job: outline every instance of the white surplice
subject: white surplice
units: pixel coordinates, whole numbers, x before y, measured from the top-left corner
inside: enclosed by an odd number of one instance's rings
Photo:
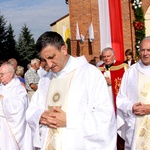
[[[130,67],[126,72],[123,77],[121,85],[120,90],[117,96],[117,122],[118,132],[125,140],[125,150],[136,150],[136,139],[137,135],[135,131],[136,131],[136,117],[132,112],[132,108],[135,103],[139,102],[138,98],[139,90],[138,92],[139,80],[139,73],[144,75],[146,76],[150,76],[150,66],[146,66],[139,60],[140,61]]]
[[[0,150],[33,150],[32,143],[31,130],[29,126],[26,121],[25,115],[28,105],[28,98],[26,90],[21,84],[18,78],[15,77],[15,78],[11,80],[8,84],[4,85],[1,84],[0,87],[0,95],[1,93],[4,97],[0,101]]]
[[[107,86],[106,82],[101,72],[94,66],[88,63],[84,56],[75,58],[70,56],[69,60],[64,69],[57,73],[50,72],[48,75],[40,79],[38,89],[33,96],[29,107],[26,114],[27,120],[32,130],[34,146],[41,150],[45,149],[44,145],[47,131],[48,131],[48,127],[43,125],[39,124],[40,115],[45,111],[47,93],[50,82],[51,84],[51,79],[54,75],[57,78],[63,78],[69,73],[75,70],[75,72],[71,81],[67,95],[68,99],[66,108],[67,124],[65,128],[61,128],[62,132],[61,144],[62,146],[61,150],[98,150],[102,149],[103,150],[116,150],[116,122],[114,110],[111,100],[108,93]]]

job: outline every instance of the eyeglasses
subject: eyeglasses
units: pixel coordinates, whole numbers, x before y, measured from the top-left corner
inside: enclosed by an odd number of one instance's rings
[[[0,77],[2,77],[6,74],[10,73],[11,72],[7,72],[5,73],[0,73]]]

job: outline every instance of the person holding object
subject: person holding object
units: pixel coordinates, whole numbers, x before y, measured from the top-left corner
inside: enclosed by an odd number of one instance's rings
[[[34,143],[34,147],[41,150],[89,150],[98,149],[109,150],[107,149],[116,150],[116,121],[113,106],[108,94],[107,85],[105,80],[103,76],[99,70],[94,66],[88,63],[84,56],[74,58],[67,53],[67,48],[62,38],[59,34],[55,32],[50,31],[42,34],[38,39],[36,43],[36,49],[39,53],[41,58],[46,61],[51,70],[50,72],[40,79],[37,91],[35,93],[32,98],[31,103],[27,111],[26,116],[28,122],[32,130],[33,139]]]

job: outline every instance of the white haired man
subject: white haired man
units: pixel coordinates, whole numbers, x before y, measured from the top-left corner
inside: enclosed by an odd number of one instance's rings
[[[25,74],[26,89],[27,89],[29,97],[29,100],[31,100],[31,98],[34,93],[37,89],[38,87],[38,83],[40,78],[38,73],[37,72],[38,68],[39,70],[40,64],[40,60],[36,58],[35,58],[31,60],[31,65],[30,69],[27,70]]]
[[[25,89],[21,84],[19,79],[15,76],[15,71],[12,65],[7,63],[0,65],[0,79],[1,83],[0,94],[0,150],[33,150],[32,144],[31,131],[31,130],[26,121],[25,114],[29,104],[28,95]]]
[[[150,150],[150,97],[150,37],[146,37],[141,41],[140,46],[140,60],[136,63],[131,66],[130,67],[125,73],[123,77],[121,85],[120,90],[117,96],[117,113],[118,131],[123,138],[125,139],[125,150]]]

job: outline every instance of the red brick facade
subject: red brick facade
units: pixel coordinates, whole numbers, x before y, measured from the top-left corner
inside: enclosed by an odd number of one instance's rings
[[[82,55],[84,54],[88,60],[92,59],[95,56],[99,56],[100,54],[100,33],[99,24],[98,5],[98,0],[69,0],[69,6],[70,18],[71,38],[71,43],[72,55],[75,56],[76,56],[77,47],[76,34],[76,23],[78,22],[80,33],[84,35],[85,37],[85,41],[81,44],[80,45],[80,55]],[[124,41],[124,48],[125,50],[129,48],[133,49],[134,54],[135,56],[135,46],[134,48],[135,42],[134,29],[133,27],[134,13],[132,9],[132,4],[131,6],[130,0],[121,0],[122,10],[123,29]],[[88,29],[90,25],[91,21],[93,23],[94,31],[94,36],[95,38],[93,42],[92,43],[92,54],[89,53],[88,40]],[[143,4],[142,5],[144,12],[144,14],[150,5],[150,1],[148,0],[143,0]]]

